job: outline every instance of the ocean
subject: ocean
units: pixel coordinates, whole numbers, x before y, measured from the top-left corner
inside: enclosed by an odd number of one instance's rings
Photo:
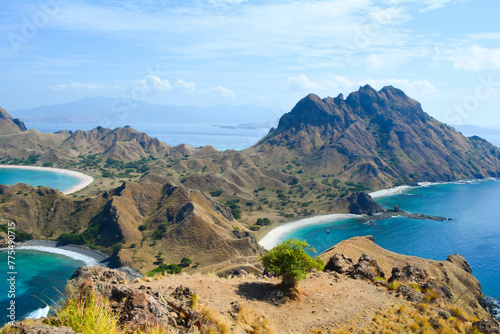
[[[35,170],[27,169],[5,168],[0,168],[0,184],[7,185],[12,185],[21,182],[36,187],[40,185],[47,186],[56,189],[58,189],[63,192],[80,183],[80,179],[69,175],[63,174],[48,170]]]
[[[344,220],[304,227],[286,234],[282,239],[297,238],[304,239],[320,253],[341,241],[356,236],[373,235],[377,244],[389,250],[402,254],[443,261],[451,254],[460,253],[471,265],[474,276],[480,281],[484,295],[500,299],[500,269],[498,258],[500,254],[500,179],[479,181],[436,184],[422,187],[412,187],[400,194],[377,198],[377,202],[386,208],[393,208],[395,204],[405,211],[453,218],[447,221],[417,220],[397,216],[368,224],[354,219]]]
[[[483,287],[483,292],[488,296],[500,298],[500,267],[496,258],[500,252],[500,207],[497,202],[500,197],[500,180],[487,180],[471,182],[440,184],[410,189],[404,193],[376,199],[386,209],[398,205],[405,211],[450,217],[454,220],[441,222],[416,220],[398,217],[378,221],[372,226],[352,219],[305,227],[287,234],[285,238],[298,237],[307,240],[319,253],[345,239],[361,235],[373,235],[380,246],[399,253],[444,261],[449,254],[460,253],[466,258]],[[67,280],[83,262],[66,256],[30,250],[16,250],[16,318],[20,320],[23,316],[38,317],[47,313],[51,305],[61,297]],[[197,124],[145,124],[133,127],[161,140],[170,145],[185,143],[194,147],[211,145],[220,150],[231,149],[243,149],[252,145],[268,133],[268,128],[237,129],[233,125]],[[63,191],[72,187],[75,183],[69,179],[66,185],[62,175],[33,174],[33,181],[28,181],[25,171],[13,181],[5,181],[5,177],[13,178],[0,171],[0,184],[22,182],[37,186],[41,184],[48,185]],[[62,129],[76,130],[80,128],[88,130],[96,126],[68,124],[41,124],[27,123],[28,128],[35,128],[43,132],[52,132]],[[0,270],[0,279],[5,283],[7,279],[7,254],[4,250],[0,255],[0,266],[4,266],[4,270]],[[4,283],[4,292],[0,293],[0,308],[5,311],[9,304],[8,291],[9,285]],[[6,312],[2,310],[0,322],[7,322]],[[500,147],[500,138],[487,138]]]
[[[9,258],[12,262],[8,264],[8,251],[0,251],[0,281],[3,282],[0,297],[0,326],[12,319],[6,318],[10,313],[9,309],[12,299],[15,303],[15,319],[20,320],[25,317],[36,318],[47,315],[51,307],[64,296],[64,291],[67,281],[72,275],[78,267],[87,263],[81,259],[68,257],[69,252],[63,252],[67,255],[50,253],[34,250],[30,250],[16,249],[13,258]],[[14,263],[14,270],[9,269],[7,265]],[[15,278],[10,281],[6,281],[13,277]]]

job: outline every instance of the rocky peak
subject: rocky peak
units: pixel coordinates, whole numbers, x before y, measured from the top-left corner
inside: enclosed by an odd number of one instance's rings
[[[17,118],[15,119],[4,109],[0,107],[0,135],[12,134],[13,133],[26,131],[27,129],[25,125],[21,120]]]

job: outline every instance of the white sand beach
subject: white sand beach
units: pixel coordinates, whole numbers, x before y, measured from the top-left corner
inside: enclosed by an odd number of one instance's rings
[[[70,250],[53,247],[41,246],[18,246],[15,250],[32,250],[57,254],[65,256],[83,262],[85,266],[91,266],[98,265],[98,262],[94,258]]]
[[[301,228],[307,226],[336,221],[353,218],[359,218],[363,217],[362,215],[348,214],[332,214],[328,215],[314,217],[303,219],[285,224],[277,227],[267,233],[259,242],[261,246],[268,250],[279,244],[284,235],[290,232]],[[406,185],[385,189],[384,189],[369,193],[372,198],[376,198],[398,194],[399,194],[412,187],[407,185]],[[427,186],[435,183],[422,183],[418,186]]]
[[[375,199],[376,198],[394,195],[399,194],[410,188],[411,188],[411,186],[405,185],[401,186],[400,186],[387,189],[384,189],[369,193],[370,196]]]
[[[88,247],[75,245],[63,244],[49,240],[28,240],[17,244],[16,249],[34,250],[39,251],[63,255],[70,258],[84,262],[85,266],[104,265],[109,256],[97,250],[91,249]]]
[[[266,249],[269,250],[279,244],[284,235],[290,232],[301,228],[306,226],[315,225],[323,223],[336,221],[354,218],[360,218],[364,215],[348,214],[329,214],[331,215],[326,215],[308,218],[303,219],[285,224],[277,227],[267,233],[259,242],[260,245]]]
[[[80,183],[62,193],[66,194],[70,194],[80,190],[86,187],[94,181],[94,177],[75,171],[49,167],[31,166],[7,165],[0,165],[0,168],[9,169],[26,169],[44,171],[49,171],[57,173],[71,176],[79,179]]]

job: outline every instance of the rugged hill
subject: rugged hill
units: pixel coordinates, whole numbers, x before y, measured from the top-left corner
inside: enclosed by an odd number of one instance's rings
[[[234,219],[226,207],[212,200],[201,192],[169,183],[162,185],[151,181],[139,184],[132,182],[124,182],[121,186],[95,197],[79,200],[64,196],[61,192],[45,187],[36,188],[21,184],[13,186],[0,186],[2,225],[14,220],[17,230],[32,234],[36,239],[51,239],[76,244],[89,244],[108,251],[113,250],[122,264],[130,265],[146,273],[161,262],[178,263],[185,256],[202,267],[225,262],[226,269],[232,267],[231,261],[236,261],[240,267],[249,263],[247,270],[251,267],[255,259],[263,250],[258,244],[252,232],[248,231]]]
[[[130,127],[123,127],[112,129],[98,127],[87,131],[78,130],[74,132],[70,131],[62,131],[55,133],[42,133],[36,130],[30,130],[22,132],[12,132],[1,137],[1,146],[5,151],[1,154],[3,159],[9,159],[22,158],[31,155],[38,155],[40,162],[49,162],[56,163],[73,161],[82,155],[98,154],[102,160],[110,158],[121,161],[128,162],[151,156],[160,157],[167,155],[178,158],[191,154],[197,150],[184,144],[173,147],[162,142]]]
[[[340,265],[325,272],[312,272],[307,279],[300,282],[302,294],[292,299],[278,284],[281,279],[250,275],[223,278],[212,275],[171,275],[160,277],[139,279],[130,284],[122,272],[101,267],[80,267],[67,284],[66,292],[73,297],[70,301],[73,313],[79,298],[84,300],[90,295],[105,296],[105,302],[100,304],[101,298],[94,298],[126,332],[163,328],[170,332],[183,333],[311,333],[498,333],[498,325],[478,301],[482,298],[480,285],[470,273],[466,261],[459,255],[450,256],[447,261],[433,261],[396,254],[379,247],[371,240],[365,237],[357,237],[342,242],[321,256]],[[60,333],[70,333],[81,332],[82,322],[69,322],[61,315],[58,322],[55,318],[16,322],[7,333]],[[341,260],[347,261],[353,256],[352,269],[347,272],[340,270]],[[375,271],[379,271],[379,277],[369,276]],[[386,278],[380,277],[382,269],[385,273]],[[73,327],[56,328],[49,325]]]
[[[17,118],[15,119],[8,113],[2,108],[0,108],[0,135],[4,135],[19,132],[26,131],[26,127],[24,123],[19,119]]]
[[[306,96],[288,113],[282,116],[277,127],[247,152],[264,155],[271,166],[281,164],[286,160],[301,164],[304,169],[312,170],[319,174],[332,174],[341,180],[351,180],[364,183],[374,188],[386,187],[398,182],[433,181],[448,181],[466,178],[496,177],[500,175],[500,150],[478,137],[467,138],[445,124],[439,122],[425,113],[418,102],[408,97],[403,91],[389,86],[377,91],[366,85],[344,99],[342,95],[321,99],[313,94]]]

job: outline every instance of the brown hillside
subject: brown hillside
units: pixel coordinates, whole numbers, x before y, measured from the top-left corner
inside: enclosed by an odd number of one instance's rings
[[[313,93],[299,101],[292,111],[282,116],[278,126],[253,147],[244,152],[264,154],[272,165],[282,164],[284,159],[291,161],[295,160],[308,170],[312,170],[319,174],[334,174],[341,180],[353,180],[360,181],[374,188],[387,187],[396,182],[448,181],[467,178],[497,177],[500,173],[500,150],[492,145],[475,137],[467,138],[452,128],[432,118],[425,113],[418,102],[405,95],[403,91],[389,86],[377,91],[367,85],[344,99],[342,95],[321,99]]]
[[[164,260],[167,263],[178,263],[183,257],[187,257],[198,263],[200,268],[215,264],[238,259],[236,266],[249,263],[251,267],[255,261],[255,257],[263,251],[254,236],[235,220],[228,209],[198,191],[168,183],[164,185],[152,182],[141,183],[126,182],[121,186],[96,197],[80,200],[68,197],[58,191],[45,187],[36,188],[21,184],[13,186],[0,186],[0,195],[2,199],[0,206],[0,213],[4,221],[15,221],[18,229],[31,234],[38,239],[57,239],[65,242],[96,245],[103,249],[109,249],[117,243],[124,246],[117,255],[122,264],[130,265],[146,273]],[[159,260],[159,252],[164,259]]]
[[[26,131],[26,127],[24,123],[20,120],[16,118],[17,119],[13,119],[11,115],[7,113],[4,109],[0,107],[0,136],[19,132]]]

